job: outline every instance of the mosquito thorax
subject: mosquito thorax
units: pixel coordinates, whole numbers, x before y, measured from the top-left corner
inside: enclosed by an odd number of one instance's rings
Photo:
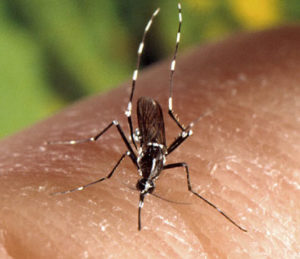
[[[156,145],[146,145],[141,148],[141,151],[137,160],[139,168],[140,174],[143,178],[147,179],[149,178],[153,180],[157,178],[162,170],[166,160],[165,155],[165,147],[164,149],[162,145]]]

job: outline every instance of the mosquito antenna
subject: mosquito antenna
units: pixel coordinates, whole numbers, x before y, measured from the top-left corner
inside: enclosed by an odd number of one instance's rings
[[[151,26],[154,19],[157,15],[159,13],[160,9],[159,8],[155,10],[147,24],[144,30],[143,36],[138,48],[137,55],[138,55],[137,58],[136,68],[133,73],[132,79],[132,83],[131,92],[127,109],[125,112],[125,116],[126,115],[128,119],[128,123],[130,128],[130,132],[132,141],[136,149],[137,149],[137,146],[134,139],[133,135],[133,131],[131,115],[132,109],[132,101],[134,93],[136,81],[138,76],[138,73],[141,61],[141,57],[143,52],[145,41],[146,36]]]

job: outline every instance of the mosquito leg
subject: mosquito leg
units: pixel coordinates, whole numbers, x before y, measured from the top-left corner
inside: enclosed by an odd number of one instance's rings
[[[178,3],[178,17],[179,21],[177,35],[176,40],[176,44],[173,58],[171,63],[170,72],[170,85],[169,94],[168,113],[169,115],[181,130],[182,131],[181,133],[170,146],[168,149],[168,154],[177,148],[185,139],[191,135],[192,135],[192,131],[191,129],[194,125],[196,121],[200,120],[202,117],[207,115],[207,113],[204,114],[200,116],[197,120],[192,122],[186,127],[182,124],[179,122],[179,118],[178,117],[175,113],[173,109],[173,82],[176,64],[176,58],[180,41],[181,30],[182,22],[182,14],[181,5],[182,4]]]
[[[180,135],[173,141],[167,149],[167,155],[168,155],[172,152],[186,140],[187,138],[193,134],[192,130],[188,130],[190,131],[182,131]]]
[[[159,12],[159,8],[155,10],[155,11],[152,15],[145,28],[144,31],[143,35],[142,40],[139,45],[139,47],[137,53],[138,57],[137,59],[136,68],[133,73],[132,81],[132,85],[130,97],[128,104],[127,110],[125,112],[126,117],[127,115],[130,131],[130,135],[133,143],[136,149],[137,149],[137,146],[134,139],[133,132],[132,120],[131,116],[132,110],[132,101],[134,93],[136,81],[138,76],[138,73],[141,61],[141,56],[143,52],[145,40],[147,33],[148,32],[155,17]]]
[[[111,178],[117,168],[126,156],[130,156],[130,152],[128,150],[127,152],[123,154],[111,171],[107,176],[99,179],[95,181],[91,182],[87,184],[76,188],[61,192],[57,192],[50,194],[52,195],[56,195],[65,194],[77,191],[81,191],[90,186],[108,179]]]
[[[195,120],[188,125],[180,134],[170,145],[167,149],[167,155],[168,155],[184,142],[187,138],[193,134],[192,128],[195,124],[196,123],[204,117],[209,115],[213,112],[209,111],[205,113],[204,113]]]
[[[93,137],[92,137],[85,139],[78,140],[60,141],[50,141],[46,143],[51,145],[54,144],[68,144],[72,145],[82,143],[90,142],[94,142],[98,140],[105,132],[113,126],[116,126],[118,131],[130,154],[129,155],[134,164],[137,166],[137,159],[136,155],[133,150],[130,144],[125,135],[123,130],[119,124],[120,123],[116,120],[114,120],[106,127],[99,133]]]
[[[98,140],[109,128],[115,124],[112,121],[108,126],[104,128],[101,132],[94,136],[86,139],[73,140],[61,141],[49,141],[45,143],[52,145],[53,144],[67,144],[72,145],[82,143],[90,142],[94,142]]]
[[[186,171],[187,176],[187,180],[188,190],[201,199],[216,210],[221,214],[234,225],[244,232],[247,232],[247,230],[243,228],[236,223],[228,216],[225,213],[212,203],[200,195],[192,189],[190,181],[190,178],[188,166],[186,163],[182,162],[180,163],[176,163],[165,165],[163,168],[163,170],[168,169],[170,169],[178,167],[184,167]]]
[[[181,30],[182,22],[182,16],[181,5],[182,4],[178,3],[178,16],[179,22],[176,40],[176,44],[173,58],[171,63],[170,72],[170,81],[169,98],[168,113],[182,131],[186,130],[185,129],[185,128],[179,121],[179,119],[173,110],[173,81],[176,63],[176,58],[180,41]]]

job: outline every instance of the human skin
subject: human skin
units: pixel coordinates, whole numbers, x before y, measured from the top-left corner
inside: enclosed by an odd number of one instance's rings
[[[116,118],[128,135],[127,120],[124,113],[129,98],[130,82],[106,94],[89,98],[76,103],[50,118],[0,142],[0,258],[161,258],[295,258],[300,255],[300,207],[299,203],[300,173],[300,27],[286,27],[278,29],[233,37],[220,43],[203,46],[178,57],[174,81],[174,110],[185,125],[207,111],[212,113],[200,120],[193,128],[194,134],[167,158],[167,163],[186,162],[189,166],[192,186],[195,190],[220,208],[236,222],[248,231],[243,232],[227,220],[219,213],[187,190],[186,175],[183,168],[163,171],[157,182],[156,193],[163,198],[188,204],[179,204],[162,200],[152,196],[146,196],[142,214],[142,231],[137,231],[137,215],[139,192],[134,189],[139,176],[136,168],[128,158],[120,165],[111,179],[74,193],[52,196],[51,193],[71,189],[103,177],[109,173],[126,148],[115,128],[111,129],[96,142],[73,145],[46,145],[45,141],[80,139],[95,135]],[[179,133],[179,129],[167,114],[169,71],[169,61],[154,66],[139,75],[134,102],[141,96],[151,96],[160,102],[164,111],[167,140],[168,145]]]

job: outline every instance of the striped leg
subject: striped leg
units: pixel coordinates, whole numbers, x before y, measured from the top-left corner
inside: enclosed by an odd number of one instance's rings
[[[158,7],[152,15],[145,28],[144,33],[137,52],[138,57],[137,60],[136,68],[133,73],[132,81],[132,85],[130,97],[127,109],[125,112],[126,117],[127,115],[131,138],[134,145],[137,150],[137,146],[134,139],[133,133],[133,129],[131,116],[132,110],[132,101],[134,93],[136,81],[138,76],[138,72],[140,65],[141,60],[141,56],[143,52],[145,40],[147,33],[149,30],[155,17],[156,17],[159,12],[160,9]]]
[[[130,154],[129,155],[133,163],[138,167],[137,163],[137,159],[136,155],[133,150],[130,144],[125,135],[123,130],[119,124],[120,123],[116,120],[114,120],[106,127],[99,133],[93,137],[92,137],[85,139],[76,140],[62,141],[48,141],[46,144],[50,145],[55,144],[64,144],[73,145],[81,143],[94,142],[98,140],[105,132],[113,126],[116,126],[117,129]]]
[[[191,185],[189,171],[188,166],[186,163],[182,162],[181,163],[177,163],[165,165],[162,170],[169,169],[180,167],[184,167],[186,171],[187,176],[187,180],[188,190],[196,196],[201,199],[209,205],[216,210],[222,215],[230,222],[241,230],[245,232],[247,232],[247,230],[240,226],[228,216],[220,209],[215,205],[209,201],[193,190]]]
[[[81,143],[94,142],[98,140],[111,126],[115,125],[119,122],[116,121],[116,123],[112,122],[99,133],[96,135],[92,137],[85,139],[74,140],[58,141],[48,141],[45,143],[49,145],[56,144],[62,144],[73,145]]]
[[[200,120],[204,117],[205,117],[211,114],[213,112],[209,111],[205,113],[204,113],[197,118],[197,119],[192,122],[184,129],[182,131],[176,139],[171,143],[167,149],[167,155],[168,155],[172,152],[179,146],[190,136],[193,134],[192,127]]]
[[[184,126],[180,124],[178,116],[174,113],[173,108],[173,96],[172,98],[173,90],[173,81],[176,64],[176,58],[180,41],[180,37],[182,21],[182,14],[181,5],[182,4],[178,3],[178,12],[179,22],[177,35],[176,39],[176,43],[175,50],[172,62],[171,63],[170,72],[171,70],[170,77],[170,81],[169,100],[169,104],[168,109],[169,109],[168,113],[182,131],[186,130]]]
[[[167,155],[168,155],[172,152],[179,146],[190,136],[194,133],[193,132],[190,128],[194,125],[192,123],[186,128],[189,130],[183,130],[179,136],[173,141],[167,149]]]
[[[124,153],[118,161],[112,170],[107,176],[97,180],[89,183],[85,185],[72,189],[66,191],[53,193],[50,195],[57,195],[70,193],[72,192],[84,190],[86,188],[90,186],[108,179],[111,178],[117,168],[123,160],[127,154],[127,156],[130,156],[130,152],[129,151],[125,153]]]

